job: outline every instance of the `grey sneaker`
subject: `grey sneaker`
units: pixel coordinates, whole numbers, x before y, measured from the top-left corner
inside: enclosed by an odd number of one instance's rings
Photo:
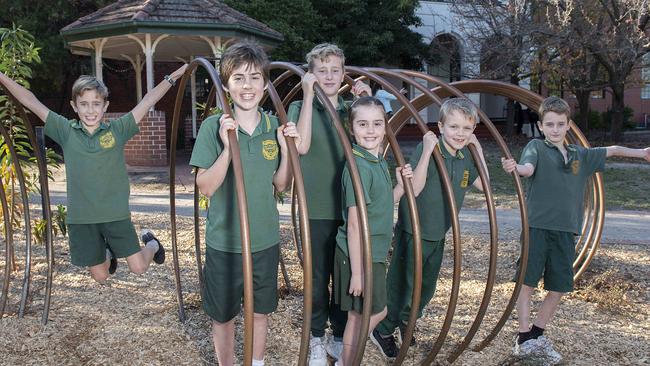
[[[523,358],[534,357],[539,356],[543,356],[545,352],[540,342],[536,339],[530,339],[520,344],[517,341],[519,336],[515,336],[514,346],[513,349],[513,353],[516,357]]]
[[[324,337],[316,337],[310,336],[310,353],[308,362],[309,366],[327,366],[328,362],[327,361],[327,353],[325,349]]]
[[[544,352],[545,359],[552,365],[558,364],[562,359],[561,355],[556,351],[554,349],[552,343],[549,339],[544,336],[541,336],[537,338],[538,343]]]
[[[371,334],[370,337],[372,341],[379,349],[382,354],[390,361],[394,360],[397,357],[399,349],[397,347],[393,334],[386,336],[381,335],[377,329],[374,329]]]

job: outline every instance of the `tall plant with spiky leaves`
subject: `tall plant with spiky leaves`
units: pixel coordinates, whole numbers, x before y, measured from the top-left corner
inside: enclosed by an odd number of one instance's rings
[[[38,181],[39,175],[33,150],[28,138],[24,122],[17,111],[19,107],[13,104],[6,95],[0,95],[0,123],[2,123],[14,145],[16,156],[12,155],[8,145],[4,138],[0,135],[0,174],[10,208],[11,221],[17,228],[21,223],[20,219],[24,211],[17,182],[17,172],[13,163],[15,159],[19,161],[25,177],[26,188],[27,192],[37,192],[39,188]],[[34,44],[34,37],[24,30],[14,25],[10,28],[0,28],[0,71],[24,87],[29,88],[28,79],[32,77],[32,71],[29,64],[40,62],[39,50]],[[57,167],[61,157],[53,151],[46,150],[46,159],[49,167]],[[51,172],[48,168],[48,177],[53,177]]]

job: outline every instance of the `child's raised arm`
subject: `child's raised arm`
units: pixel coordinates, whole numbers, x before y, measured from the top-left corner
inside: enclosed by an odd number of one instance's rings
[[[48,114],[50,110],[38,100],[32,92],[26,89],[2,73],[0,71],[0,82],[11,94],[15,96],[20,103],[31,111],[40,119],[45,122]]]
[[[514,159],[501,158],[502,167],[506,173],[511,173],[515,171],[521,176],[526,177],[530,177],[535,172],[535,168],[532,164],[528,163],[523,165],[519,165]]]
[[[431,130],[423,136],[423,142],[422,153],[414,171],[413,182],[414,193],[416,197],[422,192],[426,183],[426,179],[428,172],[428,168],[431,157],[435,147],[439,142],[437,137]]]
[[[397,183],[393,190],[393,202],[396,203],[399,201],[405,192],[404,185],[404,179],[413,179],[414,174],[410,164],[406,164],[403,168],[400,167],[396,168],[396,177]]]
[[[292,172],[290,168],[287,143],[285,137],[294,137],[297,148],[301,145],[301,140],[294,122],[289,122],[284,126],[279,127],[277,131],[277,136],[280,147],[280,164],[273,177],[273,184],[278,192],[283,192],[289,187],[292,177]]]
[[[635,149],[619,146],[610,146],[606,147],[607,157],[616,156],[625,157],[640,158],[650,162],[650,147],[643,149]]]
[[[135,121],[139,123],[142,118],[146,115],[147,111],[159,101],[171,88],[175,83],[184,73],[188,65],[185,64],[168,76],[170,77],[162,81],[153,89],[145,95],[141,101],[135,106],[131,112],[133,114]]]
[[[299,154],[302,155],[306,154],[309,150],[311,144],[312,124],[313,105],[314,95],[314,84],[317,82],[316,77],[313,73],[308,72],[303,75],[301,83],[303,92],[303,101],[299,116],[297,121],[291,121],[293,122],[297,122],[297,129],[302,141],[298,149]]]

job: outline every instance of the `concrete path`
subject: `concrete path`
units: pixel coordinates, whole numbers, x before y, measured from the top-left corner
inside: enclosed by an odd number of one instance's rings
[[[606,211],[602,242],[608,242],[635,243],[650,244],[650,212],[640,211],[624,211]],[[170,201],[168,192],[163,191],[147,192],[140,190],[133,190],[130,201],[131,212],[169,214]],[[487,210],[483,209],[471,209],[465,208],[460,212],[461,230],[468,230],[475,233],[489,233]],[[518,234],[521,228],[519,211],[515,209],[497,209],[497,216],[498,227],[501,234],[514,233]],[[176,212],[178,216],[192,217],[193,213],[193,195],[189,193],[176,193]],[[50,197],[53,205],[60,204],[65,204],[65,189],[61,189],[58,185],[54,185],[51,189]],[[281,222],[291,223],[291,203],[278,204]]]

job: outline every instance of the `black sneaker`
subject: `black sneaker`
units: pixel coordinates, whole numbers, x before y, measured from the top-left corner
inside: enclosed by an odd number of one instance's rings
[[[400,322],[399,326],[398,341],[401,345],[403,342],[404,337],[405,339],[407,324]],[[410,341],[410,346],[414,346],[416,344],[415,333],[414,331]]]
[[[397,356],[399,351],[395,342],[395,339],[392,334],[387,336],[382,336],[376,328],[371,334],[370,337],[372,341],[379,349],[382,354],[390,361],[394,360]]]
[[[145,246],[149,242],[153,240],[157,242],[159,246],[159,248],[154,255],[153,261],[158,264],[163,264],[165,261],[165,250],[160,242],[155,236],[151,230],[147,230],[142,233],[141,239]]]
[[[114,253],[113,252],[110,247],[107,247],[107,248],[110,253],[110,262],[108,270],[109,274],[113,274],[116,272],[117,264],[117,260]]]

